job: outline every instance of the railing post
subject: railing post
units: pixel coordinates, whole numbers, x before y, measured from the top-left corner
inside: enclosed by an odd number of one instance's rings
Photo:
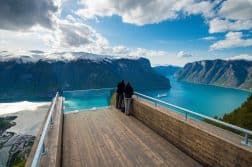
[[[50,121],[50,125],[53,126],[53,118],[51,116]]]
[[[50,124],[52,127],[54,123],[53,120],[53,115],[51,115],[50,120]],[[54,105],[56,102],[57,100],[57,94],[59,93],[56,93],[56,95],[53,100]],[[53,106],[52,110],[53,110],[54,112],[56,105]]]
[[[47,153],[45,145],[45,143],[43,142],[41,155],[45,155]]]
[[[245,132],[244,139],[241,143],[248,146],[251,146],[251,142],[250,144],[249,141],[248,134],[246,133]]]

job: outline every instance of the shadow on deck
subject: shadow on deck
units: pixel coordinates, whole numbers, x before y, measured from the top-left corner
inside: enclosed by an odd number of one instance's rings
[[[67,114],[64,115],[63,136],[62,165],[63,167],[78,166],[151,166],[183,166],[192,167],[201,166],[199,163],[181,151],[173,145],[140,122],[133,117],[129,117],[113,108],[104,109]]]

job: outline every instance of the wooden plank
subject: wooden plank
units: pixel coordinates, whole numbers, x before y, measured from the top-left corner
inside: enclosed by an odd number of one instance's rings
[[[92,111],[85,111],[77,113],[67,114],[64,115],[63,144],[62,167],[77,166],[152,166],[185,166],[194,167],[201,166],[198,162],[189,157],[174,146],[137,120],[135,118],[126,116],[122,113],[112,108],[104,109]]]

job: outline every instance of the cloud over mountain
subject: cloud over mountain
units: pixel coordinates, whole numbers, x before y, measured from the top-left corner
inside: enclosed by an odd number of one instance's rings
[[[2,29],[15,30],[20,30],[27,29],[34,25],[40,25],[44,27],[51,28],[53,24],[53,15],[58,9],[58,5],[56,1],[50,0],[0,0],[0,28]]]
[[[75,22],[67,20],[58,20],[56,29],[52,33],[49,40],[55,47],[73,48],[84,47],[94,47],[96,44],[97,48],[99,47],[103,47],[106,45],[108,45],[108,41],[98,33],[91,27],[86,24],[78,22]]]
[[[38,50],[49,52],[70,52],[74,51],[87,52],[104,55],[123,56],[143,56],[152,60],[159,59],[158,63],[163,62],[163,60],[175,62],[179,64],[196,59],[203,55],[209,56],[216,55],[226,57],[226,55],[216,54],[215,50],[227,49],[242,47],[247,48],[243,53],[251,51],[251,47],[252,19],[252,0],[152,0],[50,0],[0,0],[0,50],[14,50],[14,52],[22,50],[34,50],[33,54],[44,54],[35,52]],[[160,41],[162,40],[169,41],[166,43],[158,44],[154,41]],[[183,49],[193,53],[193,57],[190,53],[185,53]],[[105,22],[113,25],[106,27]],[[141,27],[143,31],[136,33]],[[220,51],[226,54],[230,51]],[[173,37],[172,31],[177,34]],[[237,54],[242,54],[237,49]],[[134,29],[137,31],[128,32]],[[138,33],[141,38],[137,38]],[[190,27],[191,22],[194,26]],[[214,51],[210,54],[209,50]],[[152,33],[152,30],[157,31]]]
[[[252,61],[252,54],[241,54],[239,55],[238,55],[227,58],[227,60],[248,60]]]
[[[183,51],[179,51],[177,54],[177,57],[181,58],[185,58],[192,57],[192,55]]]

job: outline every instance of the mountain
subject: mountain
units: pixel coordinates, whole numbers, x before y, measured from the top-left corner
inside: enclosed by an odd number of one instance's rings
[[[221,60],[217,59],[219,60],[204,60],[186,64],[184,67],[175,74],[176,78],[180,81],[184,81],[196,83],[209,84],[237,88],[248,89],[252,89],[252,61],[242,60]]]
[[[39,56],[23,56],[18,58],[14,58],[2,59],[0,62],[0,99],[33,98],[43,98],[50,97],[58,90],[71,90],[97,88],[115,87],[118,81],[123,80],[130,81],[135,89],[169,88],[170,86],[169,80],[164,77],[159,75],[151,68],[149,60],[142,58],[115,58],[84,53],[78,53],[79,56],[74,55],[75,58],[71,58],[72,54],[61,57],[61,60],[57,59],[40,59],[35,61],[33,58]]]
[[[156,72],[161,75],[166,76],[173,76],[177,71],[181,69],[181,67],[169,65],[165,66],[159,66],[153,67]]]

